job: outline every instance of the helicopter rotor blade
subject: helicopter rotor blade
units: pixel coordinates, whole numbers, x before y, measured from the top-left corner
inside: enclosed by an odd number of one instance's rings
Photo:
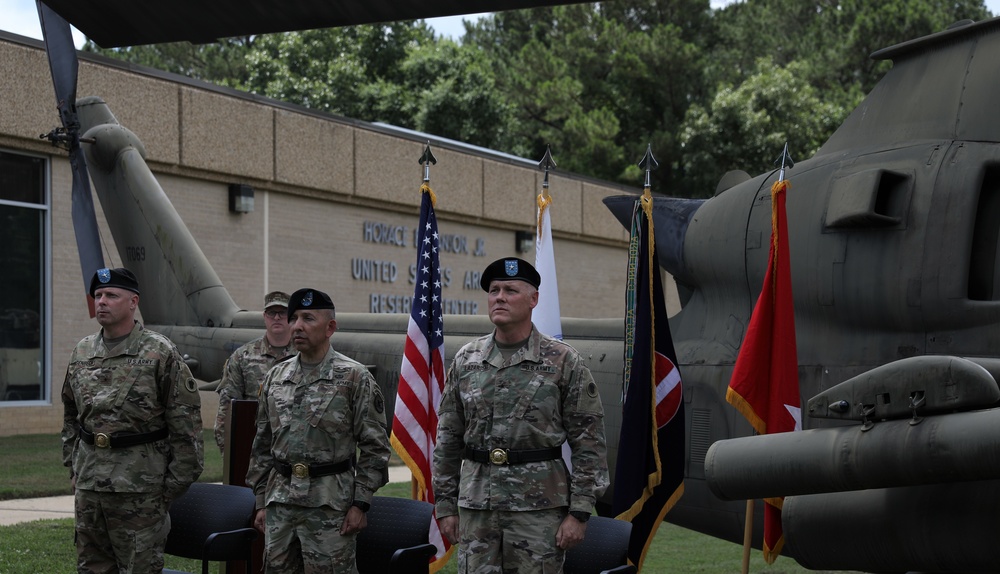
[[[72,175],[72,216],[84,285],[91,317],[95,317],[93,300],[89,295],[89,283],[94,271],[104,267],[104,263],[85,158],[80,143],[80,128],[76,108],[78,61],[70,24],[40,0],[36,0],[40,22],[46,47],[62,127],[55,130],[46,136],[54,145],[60,145],[68,149]]]

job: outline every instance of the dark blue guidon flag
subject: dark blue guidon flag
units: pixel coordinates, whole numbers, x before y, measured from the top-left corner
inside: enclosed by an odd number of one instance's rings
[[[618,519],[630,521],[633,525],[628,553],[629,561],[641,571],[643,560],[660,523],[683,493],[685,438],[682,384],[668,323],[654,241],[652,219],[652,197],[647,187],[642,198],[637,201],[633,217],[627,290],[624,390],[624,400],[613,496],[613,511]]]

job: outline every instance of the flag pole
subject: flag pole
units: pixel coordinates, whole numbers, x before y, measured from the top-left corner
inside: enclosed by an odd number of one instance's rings
[[[421,193],[428,190],[433,199],[433,192],[429,190],[430,174],[430,166],[436,163],[436,159],[431,151],[430,142],[428,141],[422,154],[418,162],[423,165],[423,182],[421,188]],[[425,500],[424,493],[416,476],[411,473],[411,499],[418,500]]]
[[[444,329],[441,302],[441,276],[437,222],[434,210],[436,198],[430,186],[430,167],[436,161],[428,142],[418,163],[422,166],[423,180],[420,190],[420,216],[415,235],[417,261],[414,291],[407,327],[404,352],[401,359],[390,441],[395,451],[411,471],[411,497],[434,504],[432,464],[439,403],[444,386]],[[428,541],[437,549],[428,564],[428,571],[433,574],[439,571],[452,554],[453,548],[441,534],[435,515],[432,509],[428,526]]]
[[[743,551],[742,560],[742,574],[748,574],[752,543],[754,499],[749,499],[746,504]],[[794,166],[794,162],[789,154],[787,140],[781,154],[774,163],[779,169],[777,181],[780,182],[785,179],[785,170]]]
[[[538,166],[544,173],[541,190],[536,199],[537,213],[537,226],[535,236],[535,258],[534,263],[543,284],[549,287],[539,292],[537,305],[532,312],[532,322],[539,332],[561,340],[563,336],[559,298],[559,290],[552,232],[552,211],[553,199],[549,191],[550,172],[556,168],[556,164],[552,157],[551,148],[548,144]],[[563,451],[567,468],[572,472],[570,461],[570,450],[568,444],[564,442]]]
[[[641,572],[647,553],[659,527],[684,492],[685,448],[685,420],[682,376],[667,317],[653,222],[654,199],[650,187],[650,172],[658,165],[648,144],[646,152],[638,166],[646,172],[642,195],[636,200],[632,215],[625,294],[626,302],[623,384],[624,396],[612,511],[615,518],[632,523],[627,560]]]
[[[430,167],[432,164],[436,164],[436,159],[433,154],[430,147],[430,142],[428,141],[422,154],[418,162],[424,166],[423,179],[423,183],[429,184],[430,178]],[[787,150],[787,143],[786,148]]]
[[[746,512],[742,561],[742,574],[748,574],[752,545],[751,546],[752,536],[752,520],[754,505],[754,499],[748,499],[746,505]]]
[[[543,215],[552,201],[549,191],[549,177],[550,171],[556,168],[556,164],[553,159],[551,153],[551,146],[547,144],[545,152],[542,159],[538,163],[539,169],[544,170],[544,175],[542,185],[542,190],[537,199],[538,211],[536,233],[536,240],[543,237]]]

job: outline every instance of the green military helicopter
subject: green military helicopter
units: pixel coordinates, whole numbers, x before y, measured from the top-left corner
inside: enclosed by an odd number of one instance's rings
[[[785,553],[808,568],[890,572],[1000,572],[1000,547],[991,541],[1000,526],[1000,386],[1000,115],[993,110],[1000,83],[1000,19],[960,22],[945,31],[876,52],[872,57],[894,61],[890,71],[814,157],[794,165],[787,203],[804,432],[757,436],[725,399],[728,383],[765,271],[771,220],[770,187],[778,174],[727,173],[711,200],[657,199],[654,217],[660,265],[674,276],[683,307],[670,321],[682,376],[687,429],[685,494],[665,519],[673,523],[738,543],[743,539],[744,499],[784,496]],[[142,144],[97,97],[77,101],[78,127],[70,119],[61,135],[70,140],[71,160],[85,160],[117,246],[143,247],[146,257],[132,266],[141,283],[157,283],[157,294],[143,297],[142,314],[149,326],[173,339],[201,379],[217,379],[231,350],[263,333],[262,313],[239,310],[144,162]],[[103,46],[184,40],[205,41],[224,36],[454,14],[467,9],[460,3],[436,0],[414,4],[377,0],[325,3],[227,0],[212,7],[189,1],[122,5],[111,0],[47,0],[48,6]],[[587,357],[605,403],[612,470],[620,427],[623,327],[621,320],[563,319],[564,337]],[[408,316],[339,314],[334,347],[373,368],[387,399],[395,396]],[[67,111],[75,99],[75,54],[71,43],[45,31],[58,95]],[[492,328],[486,317],[449,316],[445,355]],[[475,5],[478,12],[560,3],[549,0],[488,0]],[[605,204],[628,226],[634,195],[606,199]],[[74,213],[74,224],[84,228],[91,215]]]

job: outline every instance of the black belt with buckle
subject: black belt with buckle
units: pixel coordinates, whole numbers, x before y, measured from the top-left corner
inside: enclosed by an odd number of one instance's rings
[[[562,446],[538,449],[522,449],[514,450],[499,448],[483,449],[465,446],[464,459],[482,463],[491,463],[497,465],[539,462],[558,459],[562,459]]]
[[[353,466],[353,457],[345,460],[337,462],[312,464],[298,463],[289,463],[277,460],[274,461],[274,468],[282,475],[289,478],[293,476],[297,478],[304,478],[311,477],[313,478],[342,473],[350,470]]]
[[[169,430],[165,427],[155,431],[140,433],[114,433],[110,434],[102,433],[93,433],[79,426],[79,433],[82,440],[89,445],[93,445],[99,448],[122,448],[145,444],[165,439],[169,436]]]

